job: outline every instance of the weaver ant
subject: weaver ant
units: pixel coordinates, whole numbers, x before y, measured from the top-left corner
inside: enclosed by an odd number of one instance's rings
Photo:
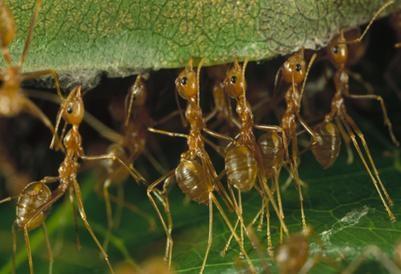
[[[42,121],[45,126],[49,128],[53,135],[54,132],[54,128],[48,117],[23,93],[21,86],[22,82],[26,80],[30,80],[46,76],[50,76],[54,79],[57,92],[61,97],[60,85],[57,73],[51,69],[33,72],[22,72],[22,66],[27,56],[29,47],[32,39],[34,27],[37,19],[42,1],[40,0],[36,0],[33,14],[31,18],[27,36],[24,45],[23,51],[17,64],[14,63],[9,50],[9,46],[15,37],[16,29],[14,19],[9,8],[5,5],[4,1],[0,1],[0,39],[2,52],[6,65],[6,69],[2,71],[1,76],[2,82],[0,86],[0,116],[7,117],[13,117],[23,112],[27,112]]]
[[[349,87],[349,76],[346,70],[346,66],[348,58],[348,44],[361,41],[376,17],[392,2],[388,2],[378,10],[360,37],[354,40],[346,41],[343,31],[331,41],[327,49],[330,60],[337,69],[334,77],[335,93],[332,99],[330,112],[326,114],[323,122],[315,128],[314,133],[319,136],[318,141],[312,144],[312,151],[315,157],[322,166],[326,168],[330,166],[337,158],[340,148],[341,143],[340,139],[341,137],[347,142],[351,141],[378,193],[390,219],[395,222],[395,217],[390,207],[393,203],[380,177],[369,148],[363,134],[355,122],[348,113],[345,103],[345,98],[360,100],[377,100],[380,104],[384,117],[384,123],[388,128],[392,141],[398,146],[398,142],[393,133],[391,125],[384,102],[381,96],[371,94],[363,95],[350,94]]]
[[[201,64],[199,64],[196,73],[193,69],[191,60],[189,64],[178,76],[175,82],[178,93],[183,99],[187,101],[187,107],[185,113],[185,117],[190,127],[188,135],[184,134],[149,128],[151,132],[167,135],[173,137],[181,137],[187,139],[188,150],[181,154],[180,161],[177,167],[166,174],[154,182],[148,187],[147,194],[159,217],[167,237],[166,251],[165,256],[171,266],[173,241],[171,236],[172,228],[172,220],[167,193],[167,189],[172,182],[174,178],[182,192],[184,193],[192,200],[209,206],[209,225],[208,242],[200,272],[203,273],[205,268],[209,252],[212,244],[213,236],[212,232],[213,226],[213,208],[215,205],[233,235],[253,272],[255,271],[253,266],[246,252],[240,239],[237,235],[222,207],[215,196],[214,191],[217,190],[219,194],[226,195],[211,161],[208,154],[205,149],[204,140],[201,133],[205,128],[202,112],[200,107],[199,88],[199,79]],[[154,195],[162,204],[167,218],[166,222],[152,195]],[[162,183],[162,191],[156,187]],[[217,133],[211,133],[217,135]]]
[[[265,173],[262,153],[256,141],[253,131],[254,127],[259,129],[268,130],[278,130],[279,127],[255,125],[252,112],[246,97],[246,85],[245,74],[247,62],[246,60],[242,66],[236,61],[232,67],[227,71],[225,79],[223,83],[225,92],[236,101],[236,112],[239,119],[239,134],[227,145],[224,157],[225,159],[225,171],[229,185],[232,186],[238,190],[238,203],[239,213],[242,214],[242,209],[241,192],[246,192],[255,187],[256,181],[258,182],[256,188],[261,195],[263,200],[263,205],[266,205],[267,213],[270,201],[276,213],[279,218],[281,227],[285,233],[289,233],[285,224],[280,194],[278,197],[278,207],[273,196],[273,192],[268,185]],[[271,238],[270,231],[268,228],[267,236],[269,243],[271,249]],[[231,236],[223,252],[227,251],[231,239]],[[240,223],[239,218],[234,228]],[[241,228],[241,235],[243,234]],[[234,195],[232,194],[234,200]]]
[[[299,158],[297,134],[297,123],[299,122],[304,129],[310,134],[314,144],[316,141],[316,135],[303,119],[300,112],[302,98],[309,71],[316,57],[315,53],[311,58],[307,69],[304,55],[303,48],[288,58],[279,70],[282,74],[284,81],[290,85],[285,94],[286,107],[281,119],[280,126],[276,128],[271,128],[271,131],[261,136],[258,140],[261,150],[265,166],[266,176],[272,176],[273,180],[277,186],[279,173],[283,164],[283,160],[289,164],[289,171],[295,182],[298,192],[300,203],[301,216],[303,227],[306,228],[306,220],[304,212],[302,188],[303,183],[298,173]],[[278,192],[281,190],[276,186]],[[301,84],[303,88],[299,89]]]
[[[26,231],[37,223],[56,201],[63,197],[67,190],[69,191],[71,202],[74,198],[74,194],[77,201],[78,210],[84,225],[100,250],[108,266],[111,273],[114,273],[107,254],[98,240],[87,220],[86,214],[83,203],[80,188],[77,179],[77,174],[79,166],[78,159],[89,160],[102,160],[107,159],[116,160],[128,170],[133,177],[139,182],[142,178],[132,167],[128,167],[121,159],[114,155],[85,156],[81,143],[82,138],[79,132],[79,128],[84,116],[84,107],[80,85],[71,91],[67,98],[63,98],[59,112],[57,116],[56,126],[50,147],[54,147],[57,130],[61,122],[61,118],[65,120],[66,124],[61,135],[64,135],[67,124],[71,125],[71,129],[63,137],[63,144],[65,148],[65,157],[59,168],[57,177],[44,177],[40,182],[41,191],[47,194],[42,199],[30,201],[35,205],[23,220],[24,231]],[[52,192],[48,193],[47,188],[41,187],[54,182],[59,182],[57,188]],[[33,274],[32,254],[28,251],[28,257],[30,268],[30,273]],[[29,240],[26,247],[29,248]]]

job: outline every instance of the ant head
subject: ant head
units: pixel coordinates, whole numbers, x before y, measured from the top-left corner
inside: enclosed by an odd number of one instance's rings
[[[175,83],[178,93],[183,99],[188,100],[189,100],[196,97],[198,92],[197,80],[197,76],[192,66],[192,62],[190,62],[189,66],[183,70],[182,70],[178,76],[175,81]]]
[[[224,88],[227,94],[234,98],[237,98],[244,94],[245,90],[245,81],[243,73],[243,70],[236,60],[235,62],[231,68],[227,71],[225,80],[223,81]]]
[[[82,122],[84,115],[85,110],[84,107],[81,90],[81,86],[77,86],[79,87],[74,88],[70,93],[63,103],[61,109],[62,113],[61,113],[63,118],[66,122],[66,123],[74,125],[78,125]]]
[[[348,46],[347,46],[345,37],[343,32],[341,32],[339,36],[335,37],[329,44],[327,48],[328,52],[329,59],[336,65],[339,66],[345,66],[348,60]]]
[[[304,58],[304,54],[303,50],[301,50],[289,57],[282,67],[282,72],[284,80],[288,83],[292,83],[299,84],[304,80],[306,71],[306,63]]]
[[[14,19],[10,11],[3,1],[0,1],[0,39],[1,45],[3,48],[8,46],[13,39],[14,39],[16,30],[15,23]]]

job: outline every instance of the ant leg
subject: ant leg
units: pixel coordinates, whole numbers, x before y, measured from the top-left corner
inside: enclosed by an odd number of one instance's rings
[[[150,127],[148,127],[148,131],[159,134],[166,135],[172,137],[188,138],[188,135],[186,134],[173,132],[162,130],[157,129]]]
[[[224,221],[231,232],[233,234],[234,238],[239,245],[242,253],[246,259],[252,273],[256,273],[256,272],[255,268],[250,259],[249,256],[241,242],[232,225],[220,204],[217,199],[211,191],[209,194],[209,200],[210,198],[218,210]],[[240,222],[242,226],[244,226],[242,218],[241,218]]]
[[[143,152],[143,154],[148,161],[156,170],[158,172],[161,174],[165,174],[167,171],[162,165],[153,155],[149,150],[145,148]]]
[[[277,193],[278,206],[279,208],[280,213],[283,217],[283,219],[285,219],[285,215],[283,209],[281,194],[281,191],[279,185],[279,171],[275,171],[273,175],[273,180]],[[280,224],[280,242],[284,241],[283,240],[283,228]]]
[[[13,250],[12,259],[12,273],[15,274],[16,274],[16,254],[17,244],[16,229],[16,225],[14,222],[11,227],[12,241],[12,252]]]
[[[168,217],[169,221],[169,225],[167,225],[165,220],[152,194],[153,193],[163,204],[163,197],[157,193],[156,187],[160,184],[169,182],[165,180],[175,175],[174,174],[175,170],[173,169],[163,176],[158,179],[147,187],[147,195],[158,216],[166,235],[166,246],[165,259],[168,263],[169,267],[171,267],[172,254],[173,240],[171,236],[172,228],[172,221],[170,224],[171,213],[170,213],[168,204],[165,204],[164,207],[165,212]]]
[[[53,262],[54,262],[53,258],[53,254],[51,246],[49,239],[49,237],[46,225],[43,221],[42,226],[42,227],[46,244],[48,252],[49,266],[49,274],[52,274],[53,272]]]
[[[81,218],[85,227],[91,236],[98,248],[102,254],[107,265],[111,273],[113,274],[115,273],[109,259],[108,255],[104,249],[103,248],[96,236],[87,220],[87,218],[84,206],[80,189],[78,182],[74,179],[72,183],[73,183],[72,187],[74,188],[75,195],[77,199],[78,209],[81,216]]]
[[[236,211],[236,214],[242,214],[238,203],[231,185],[228,185],[230,195],[233,202],[233,206],[238,210],[234,210]],[[230,237],[229,237],[224,248],[221,252],[221,256],[225,256],[229,248],[231,243],[234,236],[231,232],[231,234]],[[241,219],[239,215],[234,226],[234,231],[236,231],[240,222]],[[243,239],[242,241],[243,244]],[[243,235],[241,236],[243,237]]]
[[[92,161],[93,160],[108,160],[117,161],[128,171],[135,181],[140,182],[147,184],[147,182],[145,178],[141,175],[139,171],[138,171],[130,164],[129,166],[120,158],[113,154],[104,154],[106,155],[88,156],[85,155],[79,157],[82,158],[80,159]]]
[[[298,171],[298,146],[297,139],[295,136],[291,141],[291,146],[292,152],[290,165],[290,169],[293,176],[294,177],[299,196],[300,204],[301,218],[304,231],[307,227],[306,223],[306,219],[304,211],[304,207],[303,203],[304,199],[303,200],[302,186],[303,184],[299,176]]]
[[[206,133],[213,137],[227,141],[231,143],[235,140],[234,139],[230,137],[216,132],[206,128],[201,129]]]
[[[36,0],[34,9],[33,13],[31,17],[30,24],[28,30],[28,34],[25,41],[23,51],[20,57],[19,66],[22,66],[23,62],[24,62],[28,52],[29,46],[31,42],[35,25],[39,12],[42,2],[42,0]]]
[[[55,70],[49,69],[47,70],[37,71],[33,72],[23,73],[22,76],[22,80],[30,80],[40,78],[45,76],[49,76],[53,78],[55,85],[57,94],[61,100],[62,99],[65,98],[64,97],[61,92],[61,87],[58,74]]]
[[[108,246],[108,245],[111,234],[113,227],[113,223],[112,208],[110,198],[109,188],[111,184],[111,182],[110,178],[107,178],[104,183],[103,186],[103,197],[105,201],[106,212],[107,220],[107,231],[105,239],[103,243],[103,247],[106,251]]]
[[[362,144],[369,161],[370,165],[373,170],[374,175],[376,176],[376,180],[384,195],[387,200],[388,203],[391,207],[393,204],[393,202],[384,185],[381,179],[373,159],[369,148],[363,134],[360,130],[356,124],[348,114],[345,114],[345,118],[353,131],[355,133],[354,135],[358,136]]]
[[[267,183],[266,179],[262,173],[261,175],[260,173],[258,182],[259,181],[262,188],[265,194],[267,194],[267,197],[263,197],[263,199],[267,199],[271,204],[275,212],[279,219],[280,223],[281,227],[282,226],[285,233],[286,234],[288,234],[288,229],[284,221],[284,217],[280,212],[278,207],[276,203],[272,192],[270,188]]]
[[[391,206],[392,202],[386,191],[384,194],[386,197],[386,199],[383,197],[382,190],[385,190],[384,186],[381,181],[382,180],[378,181],[372,173],[371,169],[368,164],[367,161],[362,153],[361,149],[356,139],[355,133],[352,131],[350,122],[354,121],[345,113],[341,119],[342,122],[350,137],[359,156],[374,185],[387,212],[391,220],[395,222],[395,217],[390,208],[388,201]],[[361,139],[363,144],[366,150],[364,141],[363,134],[359,131],[357,133]],[[366,151],[367,155],[370,151]],[[356,127],[356,124],[353,125]],[[374,162],[373,165],[374,167]]]
[[[349,136],[346,132],[346,131],[340,122],[336,118],[336,124],[343,139],[346,147],[347,155],[347,164],[352,164],[354,160],[354,156],[350,145],[351,141]]]
[[[72,208],[73,220],[74,229],[76,241],[76,244],[77,250],[80,250],[81,246],[80,244],[79,233],[78,223],[77,210],[76,206],[74,202],[74,192],[73,188],[69,188],[69,198],[70,204]]]
[[[26,224],[23,228],[24,237],[26,248],[28,259],[29,268],[30,274],[32,274],[34,273],[33,264],[32,254],[29,237],[28,228]]]
[[[270,218],[270,212],[269,203],[267,200],[266,211],[266,234],[267,242],[268,248],[267,246],[267,251],[269,255],[269,256],[273,258],[274,256],[273,246],[272,241],[271,235]]]
[[[212,245],[213,237],[213,202],[211,196],[212,193],[210,191],[209,198],[208,206],[209,208],[209,224],[208,237],[207,246],[204,257],[200,272],[198,273],[202,274],[204,271],[209,253]]]
[[[379,102],[383,115],[384,123],[388,129],[390,137],[393,143],[397,146],[399,146],[399,142],[395,136],[393,131],[393,127],[388,115],[388,114],[384,101],[382,97],[378,95],[368,94],[370,95],[358,95],[350,94],[346,96],[353,99],[362,100],[376,100]]]

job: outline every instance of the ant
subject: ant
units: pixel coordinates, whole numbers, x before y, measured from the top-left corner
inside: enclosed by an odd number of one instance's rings
[[[46,211],[42,211],[33,218],[32,219],[32,214],[34,214],[38,208],[45,204],[50,199],[52,194],[51,191],[47,185],[40,181],[28,183],[17,197],[16,214],[16,219],[12,225],[12,235],[13,243],[12,247],[13,251],[12,261],[13,273],[15,274],[16,269],[15,258],[17,245],[16,228],[23,230],[26,250],[28,255],[29,268],[30,274],[34,273],[29,236],[29,231],[33,230],[41,226],[44,234],[49,260],[49,274],[52,274],[53,264],[53,253],[51,247],[45,222],[44,221],[46,217]],[[0,200],[0,204],[12,200],[12,196],[4,199]]]
[[[357,125],[348,113],[345,104],[345,98],[360,100],[377,100],[380,104],[384,118],[384,123],[388,128],[392,141],[398,146],[398,142],[393,133],[392,128],[383,99],[381,96],[371,94],[363,95],[350,94],[349,87],[349,76],[346,70],[346,66],[348,58],[348,44],[356,43],[361,41],[375,19],[388,5],[393,3],[390,1],[380,8],[369,23],[359,38],[349,41],[346,40],[343,31],[331,41],[327,48],[329,58],[332,63],[337,69],[334,77],[335,93],[331,103],[331,110],[326,115],[323,122],[315,129],[315,134],[319,136],[318,141],[312,144],[312,151],[315,157],[322,166],[327,168],[334,162],[338,155],[341,143],[340,139],[341,137],[350,139],[354,147],[375,187],[391,221],[395,221],[395,217],[390,207],[393,203],[380,177],[367,143],[363,134]]]
[[[86,214],[83,203],[80,188],[77,179],[77,174],[79,166],[78,159],[89,160],[103,160],[107,159],[119,161],[122,166],[129,170],[132,177],[138,181],[142,179],[133,167],[128,167],[121,159],[114,155],[109,154],[96,156],[86,156],[82,147],[82,138],[79,132],[79,127],[83,119],[85,111],[80,86],[73,89],[67,97],[62,99],[61,106],[57,118],[55,132],[51,141],[50,148],[54,147],[57,131],[63,118],[66,124],[62,132],[63,142],[65,149],[65,157],[59,168],[57,177],[45,177],[38,182],[44,185],[59,182],[57,187],[49,196],[46,200],[38,200],[39,204],[35,204],[35,206],[24,219],[24,232],[36,223],[51,206],[65,194],[67,190],[70,191],[70,198],[73,203],[74,194],[77,201],[78,209],[79,213],[84,225],[100,250],[108,266],[111,273],[114,273],[107,254],[98,240],[87,220]],[[28,256],[31,274],[33,274],[32,257],[31,252],[28,252]],[[63,137],[67,125],[71,125],[71,129]],[[30,247],[28,242],[27,248]]]
[[[300,201],[301,216],[303,227],[306,228],[306,220],[304,212],[302,188],[303,183],[298,174],[299,156],[297,134],[297,121],[310,134],[315,144],[317,136],[307,124],[301,116],[300,110],[305,84],[311,67],[316,57],[315,53],[311,58],[307,69],[304,54],[304,50],[302,49],[288,58],[279,70],[282,74],[284,81],[290,85],[285,95],[286,107],[281,119],[280,126],[273,128],[269,127],[273,130],[261,136],[258,141],[261,148],[262,156],[265,164],[266,176],[271,176],[275,182],[276,188],[279,193],[280,189],[278,187],[278,181],[279,173],[284,162],[289,163],[289,172],[295,181]]]
[[[1,78],[2,82],[0,86],[0,117],[13,117],[23,112],[27,112],[42,121],[45,126],[49,128],[53,135],[54,132],[54,128],[48,117],[22,92],[21,85],[23,81],[39,78],[45,76],[51,76],[54,80],[58,95],[61,96],[58,74],[53,69],[25,73],[21,72],[23,64],[26,58],[33,34],[34,27],[38,16],[42,1],[40,0],[36,0],[28,31],[24,46],[23,51],[17,64],[14,63],[9,50],[9,45],[15,39],[16,29],[14,19],[9,8],[5,5],[4,1],[0,1],[0,11],[1,15],[0,22],[1,26],[0,31],[0,39],[2,52],[7,68],[1,72]]]
[[[301,232],[293,234],[286,239],[284,243],[283,243],[277,248],[275,256],[275,260],[277,264],[279,273],[282,274],[305,274],[309,273],[314,266],[320,261],[325,261],[333,266],[336,263],[331,260],[323,255],[318,254],[311,256],[309,248],[309,239],[313,234],[313,230],[309,227],[305,227]]]
[[[268,185],[265,174],[262,154],[254,136],[253,127],[264,130],[279,129],[275,126],[263,126],[254,124],[252,111],[246,97],[246,83],[245,74],[247,61],[241,66],[236,60],[232,67],[227,71],[223,86],[226,93],[236,101],[236,112],[239,119],[239,132],[235,139],[227,145],[224,157],[225,159],[225,171],[229,185],[232,186],[238,190],[238,203],[239,213],[242,214],[242,209],[241,192],[246,192],[256,187],[262,197],[263,203],[267,205],[270,201],[280,221],[280,224],[285,233],[289,233],[285,224],[283,211],[281,207],[281,199],[278,195],[278,207],[273,196],[273,192]],[[231,236],[224,250],[223,255],[227,250],[232,238]],[[235,229],[241,220],[239,218],[233,229]],[[270,243],[270,231],[268,231],[268,238]],[[255,186],[257,180],[258,186]]]
[[[175,81],[176,88],[179,94],[187,103],[187,107],[185,113],[185,117],[190,127],[188,135],[184,134],[149,128],[151,132],[167,135],[173,137],[181,137],[187,139],[188,150],[181,154],[180,161],[177,167],[166,174],[154,182],[148,187],[147,194],[159,217],[167,237],[166,252],[165,257],[170,266],[171,264],[173,241],[171,236],[172,226],[172,218],[168,201],[167,190],[174,178],[182,192],[184,193],[192,200],[209,206],[209,229],[207,246],[200,272],[203,273],[205,268],[209,252],[212,244],[213,236],[213,208],[215,205],[233,235],[246,259],[252,271],[255,272],[254,267],[247,254],[242,243],[213,192],[217,190],[219,194],[224,195],[225,191],[219,181],[217,174],[206,150],[205,151],[204,140],[201,133],[205,130],[205,126],[200,105],[199,92],[200,94],[199,83],[200,72],[202,60],[198,66],[197,72],[194,72],[191,59],[188,66],[183,70],[179,74]],[[167,223],[164,219],[160,211],[152,194],[162,203],[167,219]],[[162,191],[156,187],[162,183]]]

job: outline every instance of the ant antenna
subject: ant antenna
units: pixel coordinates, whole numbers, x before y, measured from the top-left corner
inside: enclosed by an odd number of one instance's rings
[[[365,28],[361,35],[357,38],[353,40],[348,41],[340,42],[340,44],[352,44],[361,42],[367,33],[373,23],[382,12],[388,7],[394,4],[394,0],[392,0],[387,2],[383,5],[377,10],[368,24]]]
[[[300,96],[302,98],[306,84],[307,79],[311,68],[313,64],[316,59],[317,55],[318,54],[314,53],[311,58],[308,65],[307,69],[305,73],[305,77],[303,82],[301,91]]]
[[[244,89],[244,93],[245,93],[246,87],[245,75],[247,64],[248,66],[248,58],[245,58],[245,59],[242,66],[242,77],[244,85],[243,84]]]
[[[136,89],[132,88],[130,93],[128,97],[129,99],[128,111],[125,122],[125,126],[127,126],[129,122],[132,112],[132,108],[134,100],[134,94],[133,94],[135,90]],[[141,76],[139,73],[137,76],[133,87],[136,87],[138,85],[141,78]]]
[[[199,107],[200,104],[200,74],[201,68],[204,62],[204,58],[202,58],[199,63],[197,69],[197,101]],[[191,60],[191,67],[192,65],[192,58]]]
[[[25,41],[25,42],[22,54],[21,55],[19,63],[19,66],[23,66],[22,65],[26,58],[28,52],[29,46],[31,42],[36,21],[37,18],[39,13],[42,2],[42,0],[37,0],[35,6],[34,11],[31,18],[30,24],[28,30],[28,35]]]

